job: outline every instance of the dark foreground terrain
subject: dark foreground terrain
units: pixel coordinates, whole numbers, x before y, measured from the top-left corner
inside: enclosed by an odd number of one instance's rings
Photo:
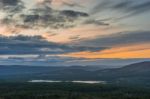
[[[150,89],[146,88],[132,87],[123,87],[115,85],[94,84],[88,84],[70,83],[0,83],[0,99],[150,99]]]

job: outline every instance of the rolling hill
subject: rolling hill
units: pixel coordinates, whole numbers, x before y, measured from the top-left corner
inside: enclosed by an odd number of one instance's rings
[[[105,81],[113,83],[130,84],[134,84],[136,81],[136,84],[141,84],[150,85],[149,83],[150,81],[150,62],[148,61],[146,62],[144,62],[132,64],[125,66],[121,68],[105,69],[101,69],[99,68],[95,69],[95,67],[90,67],[90,68],[85,66],[85,67],[80,66],[62,67],[42,67],[24,66],[0,66],[0,80],[3,81],[25,81],[42,79],[43,80],[98,80]]]

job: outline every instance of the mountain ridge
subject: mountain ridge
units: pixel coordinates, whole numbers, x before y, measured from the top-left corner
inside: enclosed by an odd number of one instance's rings
[[[139,83],[145,84],[149,84],[150,78],[149,79],[150,73],[150,61],[146,61],[144,62],[136,63],[124,66],[125,67],[117,68],[108,69],[92,70],[88,69],[85,67],[78,67],[80,66],[74,67],[34,67],[23,67],[19,66],[9,67],[2,66],[5,68],[0,67],[0,80],[5,80],[12,81],[10,80],[17,81],[24,81],[40,79],[47,80],[97,80],[110,82],[115,83],[135,83],[135,81]]]

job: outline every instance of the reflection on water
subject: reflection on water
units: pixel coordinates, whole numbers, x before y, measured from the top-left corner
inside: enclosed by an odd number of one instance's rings
[[[43,82],[48,83],[61,82],[69,82],[78,83],[82,83],[93,84],[97,84],[95,83],[99,84],[97,83],[106,84],[106,82],[104,81],[62,81],[48,80],[32,80],[27,82],[38,83],[42,83]]]

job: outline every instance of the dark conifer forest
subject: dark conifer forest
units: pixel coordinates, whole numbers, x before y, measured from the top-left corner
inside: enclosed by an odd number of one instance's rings
[[[68,83],[0,83],[0,99],[150,99],[150,89],[146,88],[134,87],[125,87],[116,85],[112,85],[94,84],[86,84]]]

